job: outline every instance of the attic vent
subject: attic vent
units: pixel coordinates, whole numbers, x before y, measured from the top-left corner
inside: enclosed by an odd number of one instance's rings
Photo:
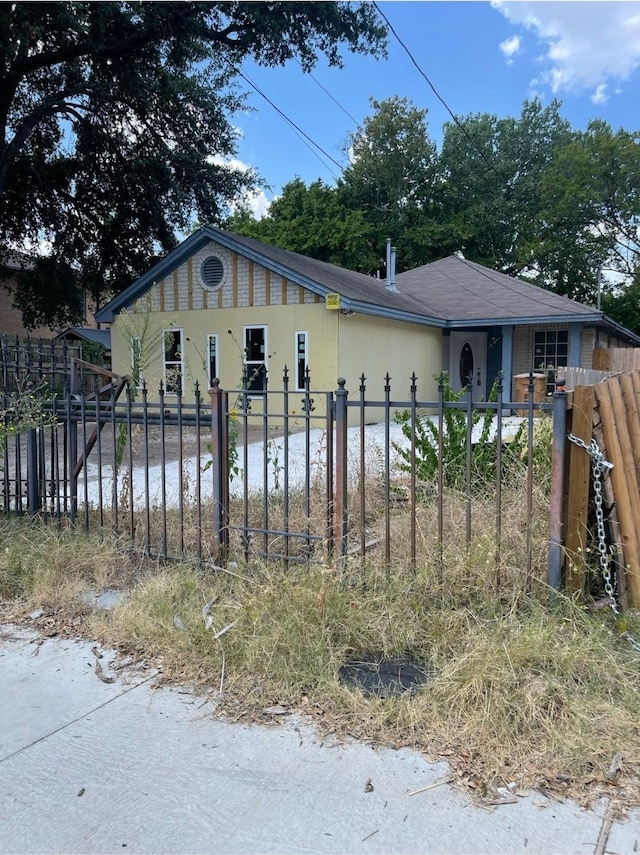
[[[221,287],[224,277],[224,266],[222,260],[218,257],[213,255],[208,257],[203,261],[200,274],[202,282],[205,288],[212,290],[216,290]]]

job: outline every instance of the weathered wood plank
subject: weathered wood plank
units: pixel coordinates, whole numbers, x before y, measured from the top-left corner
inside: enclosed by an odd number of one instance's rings
[[[572,592],[583,591],[585,582],[585,565],[584,558],[587,541],[587,530],[591,472],[591,459],[584,449],[571,442],[569,449],[569,469],[565,547],[568,560],[565,566],[565,583],[568,590]],[[574,391],[571,432],[589,445],[592,436],[593,414],[595,399],[593,386],[577,386]]]
[[[629,451],[627,447],[621,447],[621,440],[611,395],[611,389],[616,386],[619,392],[618,378],[613,378],[594,387],[600,414],[607,458],[614,466],[611,474],[611,478],[620,525],[624,563],[631,605],[637,608],[640,604],[640,556],[636,522],[639,518],[640,498],[637,494],[632,497],[633,489],[630,490],[625,469],[628,465]],[[626,419],[623,411],[622,420]],[[633,479],[635,483],[635,466]],[[628,442],[628,429],[626,433]],[[621,403],[621,392],[619,398]]]
[[[633,378],[632,374],[623,374],[619,379],[626,416],[626,421],[629,432],[632,452],[632,458],[631,465],[634,469],[636,478],[636,484],[640,487],[640,418],[638,406],[638,397],[634,389]]]

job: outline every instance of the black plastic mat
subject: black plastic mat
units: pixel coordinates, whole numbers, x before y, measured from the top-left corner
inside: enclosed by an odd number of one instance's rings
[[[435,676],[435,669],[409,657],[384,658],[376,655],[367,655],[349,660],[340,667],[338,674],[340,681],[345,684],[359,689],[365,694],[380,697],[389,697],[415,691]]]

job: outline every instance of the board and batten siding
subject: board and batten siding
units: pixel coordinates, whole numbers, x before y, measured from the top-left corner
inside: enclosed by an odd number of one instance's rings
[[[212,243],[203,248],[167,277],[154,284],[150,291],[151,303],[153,311],[168,312],[231,308],[241,308],[309,304],[322,303],[321,297],[277,275],[248,259]],[[216,255],[224,264],[223,286],[216,290],[205,289],[200,274],[202,264],[210,255]]]

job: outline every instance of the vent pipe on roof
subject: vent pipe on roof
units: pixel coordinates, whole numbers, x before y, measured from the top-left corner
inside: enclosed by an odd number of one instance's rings
[[[386,289],[393,292],[397,291],[395,283],[396,250],[396,248],[391,246],[391,240],[389,237],[386,241],[387,255],[387,266],[386,270],[387,274],[386,279]]]

